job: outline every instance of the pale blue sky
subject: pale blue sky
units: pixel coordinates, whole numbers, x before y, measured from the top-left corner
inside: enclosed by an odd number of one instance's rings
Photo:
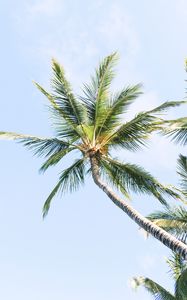
[[[136,110],[143,110],[167,100],[183,99],[185,84],[184,59],[187,55],[187,4],[186,0],[128,1],[97,0],[89,3],[82,0],[51,0],[25,1],[1,0],[0,16],[1,20],[0,32],[1,40],[1,91],[0,130],[14,131],[36,135],[50,136],[52,132],[44,99],[32,84],[33,79],[48,87],[49,83],[51,57],[56,57],[64,66],[76,92],[80,93],[80,86],[87,80],[100,59],[111,52],[118,50],[121,58],[117,69],[118,73],[113,89],[119,88],[128,83],[143,82],[145,93],[132,108],[131,116]],[[43,222],[41,211],[43,203],[56,182],[60,167],[51,170],[43,176],[38,174],[41,160],[32,157],[32,154],[13,142],[1,141],[0,164],[1,168],[0,227],[0,298],[7,300],[52,300],[96,300],[151,299],[143,289],[136,293],[131,289],[128,282],[131,277],[137,275],[150,276],[167,287],[172,287],[164,260],[168,253],[167,249],[154,239],[145,240],[131,220],[110,202],[104,194],[97,189],[89,179],[84,188],[74,194],[56,198],[48,216]],[[186,150],[173,145],[163,138],[154,137],[149,149],[136,154],[120,153],[121,157],[143,165],[165,183],[176,183],[175,167],[177,155],[181,151],[185,154]],[[161,207],[155,199],[135,195],[132,204],[144,214]],[[171,112],[170,117],[186,115],[186,107]]]

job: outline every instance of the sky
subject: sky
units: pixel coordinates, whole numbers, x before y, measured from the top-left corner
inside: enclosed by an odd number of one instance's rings
[[[0,0],[1,70],[0,75],[1,89],[0,130],[43,136],[52,136],[53,132],[51,126],[45,99],[33,85],[33,79],[49,89],[51,72],[51,58],[54,57],[62,63],[76,94],[80,94],[82,84],[89,81],[90,76],[101,59],[114,51],[118,51],[120,56],[116,79],[113,85],[114,90],[124,87],[124,85],[142,82],[144,93],[131,108],[129,119],[137,111],[148,109],[168,100],[182,100],[185,95],[185,81],[184,60],[187,55],[187,4],[186,0],[128,1],[95,0],[91,2],[80,0],[54,0],[26,1]],[[44,175],[39,174],[38,170],[42,162],[41,158],[33,158],[32,154],[14,142],[0,140],[0,186],[1,190],[0,205],[0,298],[7,300],[42,300],[76,300],[104,300],[141,299],[148,300],[152,297],[144,290],[133,291],[130,285],[130,279],[136,275],[148,276],[172,291],[173,285],[164,259],[170,254],[164,246],[152,238],[146,240],[136,225],[118,208],[88,179],[85,186],[74,194],[62,195],[54,199],[50,212],[46,219],[42,220],[42,205],[55,184],[62,166],[51,169]],[[186,149],[175,145],[162,137],[154,136],[148,148],[134,154],[126,152],[115,153],[122,159],[142,165],[164,183],[178,184],[176,173],[176,160],[179,153],[186,154]],[[147,196],[133,195],[132,205],[144,215],[148,213],[163,208],[156,200]],[[170,111],[168,117],[186,116],[186,107]]]

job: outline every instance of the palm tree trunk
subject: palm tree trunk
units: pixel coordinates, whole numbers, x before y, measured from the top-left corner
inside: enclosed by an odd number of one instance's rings
[[[128,204],[126,202],[113,192],[113,191],[106,183],[102,181],[100,177],[98,161],[96,157],[92,154],[90,154],[90,158],[92,174],[93,179],[96,185],[103,190],[112,201],[116,205],[120,208],[134,221],[142,228],[153,236],[165,245],[170,249],[181,255],[183,258],[187,258],[187,245],[180,241],[170,234],[143,216],[132,207]]]

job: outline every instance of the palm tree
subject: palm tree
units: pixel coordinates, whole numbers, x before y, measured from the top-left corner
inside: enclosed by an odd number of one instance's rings
[[[137,277],[133,278],[132,283],[135,289],[136,287],[142,286],[157,300],[186,300],[187,298],[187,266],[185,261],[178,254],[174,254],[172,258],[167,261],[170,267],[171,273],[172,271],[173,278],[175,281],[175,288],[174,295],[172,294],[163,287],[154,281],[149,278],[145,277]]]
[[[114,77],[114,68],[117,58],[117,54],[113,53],[105,58],[96,70],[95,74],[92,78],[90,84],[85,84],[83,90],[84,94],[80,97],[75,97],[72,91],[70,84],[66,79],[63,67],[56,60],[52,60],[53,77],[52,82],[52,92],[48,93],[43,87],[36,83],[37,88],[46,96],[50,104],[50,109],[56,130],[56,135],[52,138],[48,138],[38,137],[10,132],[0,132],[0,134],[3,138],[14,139],[23,143],[23,145],[33,150],[35,154],[42,156],[43,155],[46,159],[40,170],[44,171],[60,162],[65,156],[71,152],[75,154],[79,153],[79,158],[75,160],[71,166],[62,171],[58,182],[50,194],[45,203],[43,209],[43,217],[47,214],[53,197],[60,191],[74,191],[84,182],[86,173],[91,174],[96,185],[104,191],[113,202],[141,227],[171,249],[185,257],[187,256],[187,246],[140,214],[123,199],[118,196],[108,185],[109,182],[116,188],[124,194],[125,198],[129,198],[129,190],[154,196],[163,204],[167,206],[165,196],[170,196],[178,199],[179,195],[174,190],[161,184],[148,172],[139,166],[112,158],[111,153],[113,149],[122,149],[134,151],[145,145],[152,132],[160,129],[162,124],[163,120],[158,116],[169,108],[177,106],[186,101],[170,102],[166,102],[151,110],[138,113],[131,121],[124,121],[124,113],[126,113],[130,104],[141,94],[141,84],[124,87],[120,92],[113,94],[109,94],[109,88]]]

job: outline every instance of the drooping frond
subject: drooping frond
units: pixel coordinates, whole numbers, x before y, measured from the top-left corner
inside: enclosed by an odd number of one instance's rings
[[[186,300],[187,298],[187,269],[185,269],[181,274],[176,282],[175,288],[175,292],[176,298],[178,300]]]
[[[131,190],[137,193],[151,194],[157,198],[163,205],[168,206],[167,202],[164,196],[170,196],[178,199],[179,195],[171,189],[159,183],[151,174],[146,171],[141,167],[133,164],[125,163],[125,164],[107,157],[103,161],[102,159],[102,164],[104,164],[104,167],[109,170],[117,184],[120,184],[127,191]]]
[[[99,135],[106,131],[110,128],[114,128],[119,125],[121,121],[121,117],[123,113],[127,112],[127,110],[130,104],[142,93],[141,90],[142,85],[140,84],[136,84],[138,85],[129,86],[123,89],[121,92],[114,95],[108,106],[104,116],[102,124],[100,124],[100,126],[98,134]]]
[[[108,105],[109,95],[108,93],[111,82],[114,77],[114,72],[113,68],[116,62],[117,58],[117,54],[116,52],[106,57],[100,64],[98,68],[95,75],[92,79],[91,84],[87,85],[89,84],[84,85],[84,89],[83,91],[85,95],[85,97],[81,97],[82,100],[87,109],[89,117],[91,124],[94,124],[96,130],[99,125],[100,124],[101,124],[104,117],[104,113]]]
[[[29,135],[17,134],[18,133],[8,132],[0,132],[0,136],[4,139],[18,140],[19,141],[25,146],[35,152],[33,153],[39,156],[43,156],[48,157],[46,156],[51,155],[56,152],[66,149],[68,149],[70,145],[68,142],[54,138],[42,138]]]
[[[136,277],[134,278],[132,283],[135,288],[142,286],[153,296],[155,300],[175,300],[176,298],[169,292],[157,283],[154,281],[148,278],[144,277]]]
[[[45,172],[48,168],[55,165],[66,155],[77,148],[74,147],[70,147],[59,151],[54,152],[43,164],[40,169],[41,172]]]
[[[57,184],[48,197],[44,204],[43,209],[43,216],[44,218],[47,214],[49,210],[51,203],[52,200],[59,190],[62,192],[68,192],[66,191],[72,192],[76,190],[79,186],[79,185],[84,183],[84,177],[85,165],[84,158],[74,161],[76,162],[62,172],[60,176],[59,180]]]
[[[182,155],[183,154],[180,154],[178,159],[177,162],[178,163],[177,172],[180,176],[181,177],[180,184],[182,189],[185,196],[187,197],[187,157]]]
[[[119,177],[115,176],[114,177],[113,168],[110,167],[110,163],[109,165],[105,160],[101,159],[99,161],[101,175],[106,181],[107,182],[116,189],[117,189],[129,200],[130,200],[130,196],[129,193],[126,188],[122,183]]]
[[[173,234],[177,237],[183,240],[187,238],[187,211],[184,207],[180,206],[178,207],[174,207],[165,209],[165,211],[158,211],[148,215],[147,218],[149,219],[157,225],[167,231]]]
[[[175,280],[179,280],[178,279],[181,274],[186,268],[186,263],[182,257],[180,257],[182,256],[176,253],[173,253],[171,257],[168,259],[166,261],[169,266],[170,270],[169,270]]]
[[[166,126],[163,129],[163,134],[170,137],[171,136],[173,141],[182,145],[187,145],[187,117],[183,118],[182,118],[165,122]]]

